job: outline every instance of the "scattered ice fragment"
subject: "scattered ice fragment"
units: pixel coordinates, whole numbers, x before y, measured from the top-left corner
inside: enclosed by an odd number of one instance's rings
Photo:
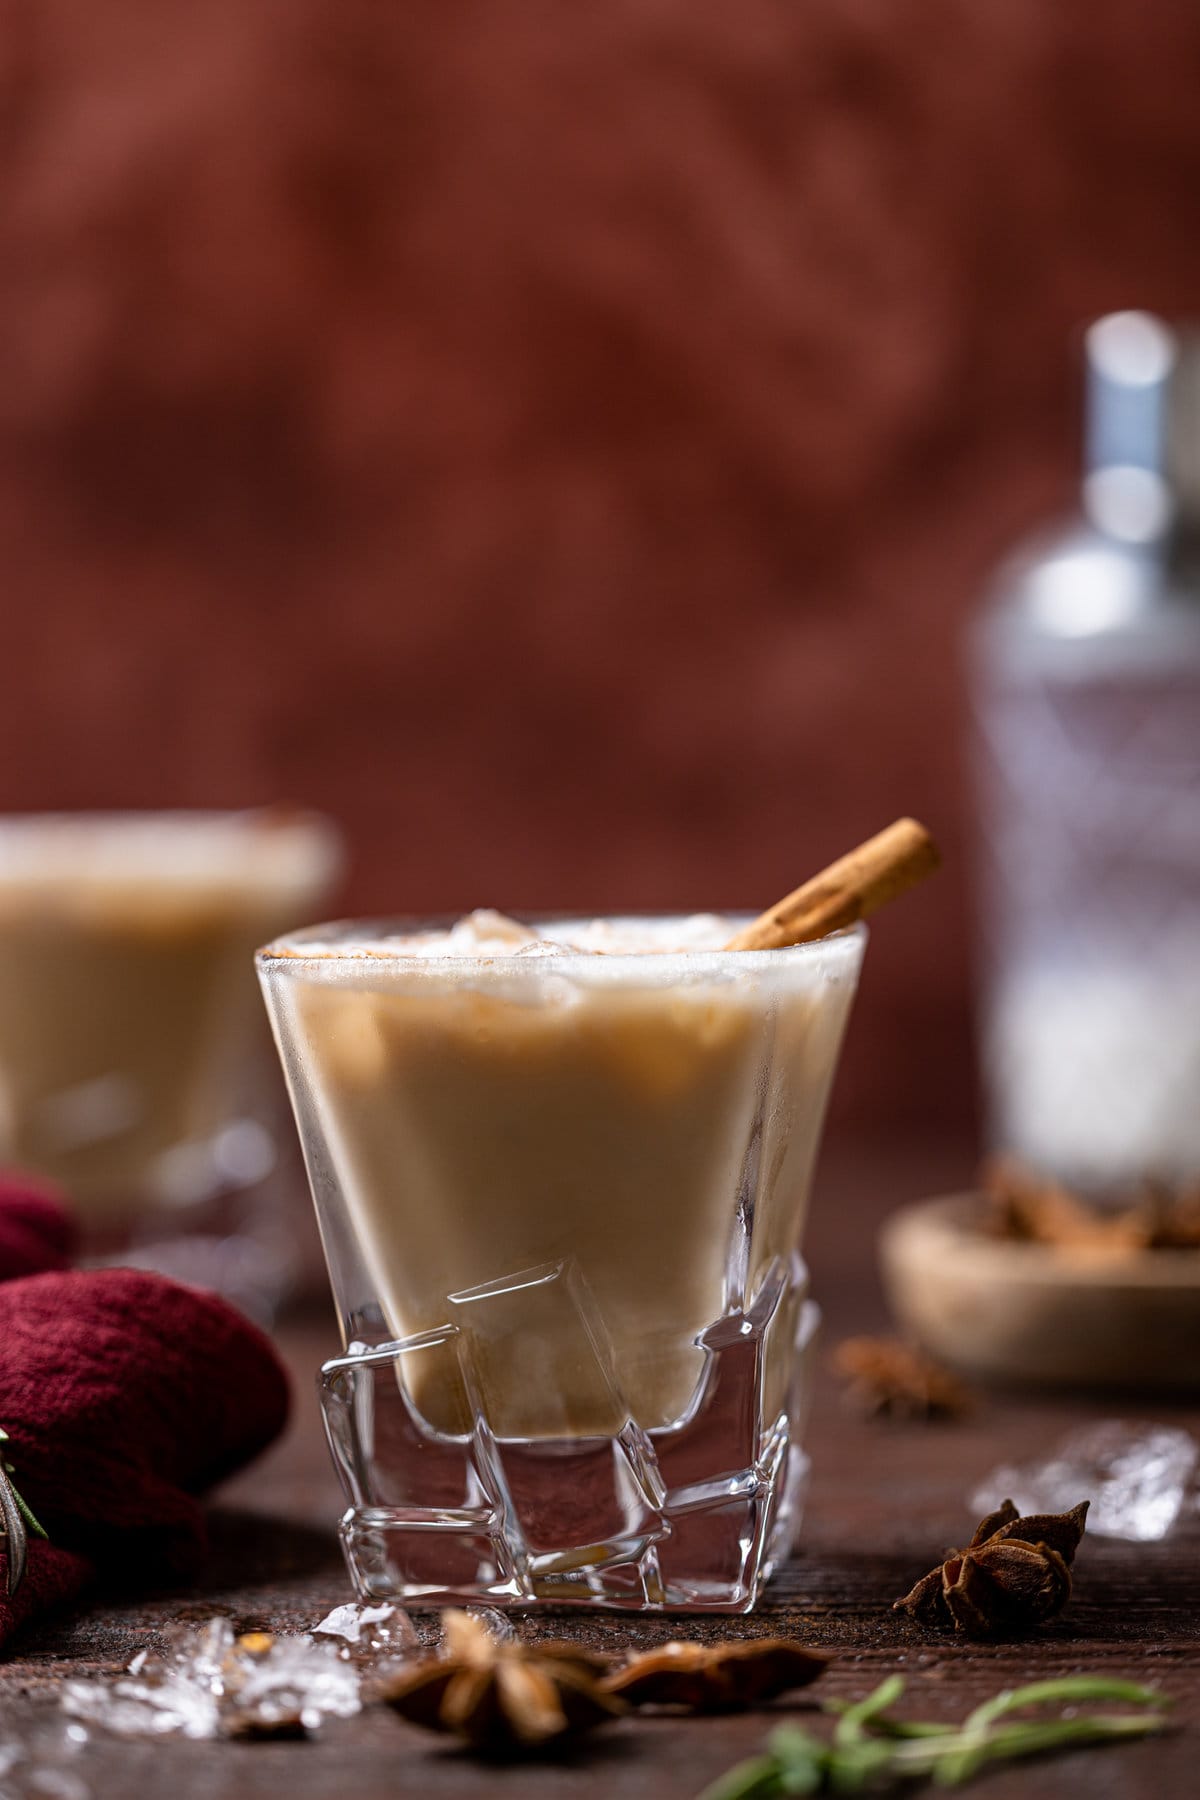
[[[361,1707],[359,1668],[345,1660],[333,1642],[315,1642],[311,1636],[276,1637],[261,1632],[237,1639],[227,1620],[216,1618],[197,1631],[181,1626],[166,1634],[162,1653],[138,1652],[124,1678],[68,1681],[62,1689],[62,1704],[69,1716],[123,1737],[180,1735],[192,1738],[276,1733],[285,1730],[314,1730],[328,1717],[351,1716]]]
[[[157,1667],[176,1669],[186,1677],[218,1690],[236,1642],[234,1629],[228,1618],[217,1616],[198,1628],[182,1625],[168,1627],[161,1635],[162,1648],[158,1658],[147,1657],[141,1662],[138,1673]]]
[[[1092,1502],[1087,1521],[1088,1533],[1137,1541],[1162,1539],[1174,1525],[1182,1509],[1200,1457],[1200,1447],[1189,1433],[1177,1427],[1132,1425],[1116,1419],[1077,1430],[1065,1437],[1045,1459],[1019,1466],[998,1467],[971,1493],[970,1508],[981,1517],[1009,1496],[1022,1514],[1064,1511],[1086,1497]]]
[[[157,1655],[144,1648],[130,1662],[127,1678],[112,1682],[91,1679],[68,1681],[62,1689],[62,1703],[69,1715],[123,1736],[181,1735],[197,1739],[217,1735],[223,1666],[232,1653],[235,1633],[227,1620],[218,1618],[208,1621],[199,1631],[177,1626],[164,1634],[162,1651]]]
[[[544,922],[540,928],[542,938],[559,942],[572,951],[605,955],[678,954],[719,951],[729,940],[737,927],[735,920],[709,913],[678,917],[634,917],[552,921]]]
[[[76,1768],[82,1742],[86,1742],[88,1734],[81,1725],[66,1722],[60,1711],[31,1715],[26,1711],[16,1713],[7,1709],[0,1719],[0,1800],[91,1800],[91,1789]]]
[[[492,909],[478,909],[457,922],[446,936],[444,947],[446,953],[480,956],[511,951],[514,946],[527,944],[535,939],[536,934],[520,923]]]
[[[62,1704],[70,1715],[120,1736],[182,1735],[191,1738],[209,1738],[218,1734],[218,1705],[215,1696],[175,1677],[158,1682],[86,1680],[67,1681],[62,1688]]]
[[[313,1628],[313,1634],[339,1639],[338,1655],[361,1666],[381,1662],[395,1663],[420,1652],[420,1640],[406,1612],[391,1603],[382,1602],[374,1604],[346,1603],[335,1608]]]
[[[226,1684],[225,1697],[233,1704],[235,1728],[268,1731],[295,1720],[306,1730],[315,1730],[326,1717],[350,1717],[361,1709],[358,1672],[343,1660],[334,1644],[313,1642],[309,1635],[276,1638],[268,1651],[237,1658],[238,1668]]]
[[[479,1620],[488,1630],[495,1642],[506,1643],[518,1642],[519,1636],[510,1618],[505,1614],[494,1608],[478,1606],[468,1606],[465,1610],[470,1616]]]

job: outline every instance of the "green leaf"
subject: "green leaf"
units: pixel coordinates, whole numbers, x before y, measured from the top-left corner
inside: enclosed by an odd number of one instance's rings
[[[1162,1709],[1172,1703],[1160,1691],[1128,1681],[1104,1677],[1082,1675],[1049,1679],[1012,1690],[1004,1690],[975,1709],[963,1725],[967,1730],[977,1721],[989,1721],[1021,1707],[1071,1703],[1078,1701],[1119,1701],[1128,1704]]]
[[[870,1728],[873,1735],[894,1739],[911,1739],[945,1735],[948,1728],[943,1724],[918,1721],[897,1720],[881,1715],[873,1715],[870,1722]],[[849,1711],[853,1703],[840,1699],[827,1699],[823,1704],[823,1710],[831,1715],[839,1716]]]
[[[1107,1677],[1077,1676],[1058,1678],[1003,1691],[977,1706],[961,1726],[899,1721],[887,1717],[887,1708],[903,1693],[903,1680],[896,1674],[858,1702],[828,1701],[823,1709],[836,1720],[829,1746],[798,1725],[780,1725],[768,1739],[768,1754],[742,1764],[705,1791],[700,1800],[768,1800],[777,1795],[814,1794],[826,1789],[847,1795],[929,1775],[941,1786],[961,1785],[989,1764],[1089,1745],[1136,1740],[1164,1729],[1170,1700],[1158,1690]],[[1097,1700],[1114,1701],[1142,1709],[1138,1712],[1010,1719],[1009,1715],[1022,1708],[1044,1708]]]
[[[1016,1709],[1094,1700],[1114,1700],[1137,1706],[1161,1709],[1171,1704],[1160,1692],[1131,1682],[1106,1677],[1076,1676],[1052,1679],[1001,1692],[976,1708],[964,1722],[956,1748],[947,1751],[946,1761],[939,1769],[937,1778],[945,1785],[954,1785],[969,1778],[992,1757],[996,1740],[990,1730],[998,1720]],[[1053,1728],[1038,1725],[1037,1729],[1059,1729],[1081,1721],[1059,1721]]]
[[[780,1792],[787,1794],[812,1794],[818,1792],[824,1784],[829,1755],[826,1746],[810,1733],[795,1725],[784,1725],[772,1732],[768,1740],[769,1749],[779,1770]]]
[[[703,1790],[697,1800],[766,1800],[787,1791],[781,1786],[779,1766],[774,1756],[764,1754],[738,1764]]]
[[[895,1754],[894,1747],[884,1739],[863,1737],[859,1742],[843,1747],[833,1746],[829,1762],[829,1786],[835,1793],[858,1793],[864,1789],[885,1783],[891,1774]]]
[[[993,1733],[987,1739],[952,1748],[939,1761],[933,1772],[935,1781],[944,1786],[961,1785],[991,1762],[1021,1758],[1106,1742],[1134,1739],[1151,1735],[1165,1728],[1166,1722],[1160,1715],[1094,1716],[1011,1726]]]
[[[885,1712],[904,1692],[904,1680],[898,1675],[892,1675],[862,1700],[846,1708],[838,1719],[834,1731],[833,1742],[838,1749],[855,1744],[864,1736],[863,1727]]]
[[[24,1578],[27,1565],[27,1530],[46,1540],[48,1535],[12,1483],[13,1465],[0,1456],[0,1527],[6,1542],[6,1591],[9,1599],[17,1592]],[[0,1443],[12,1442],[9,1434],[0,1427]]]
[[[14,1500],[29,1530],[42,1539],[49,1542],[48,1534],[19,1493],[15,1488],[11,1488]]]

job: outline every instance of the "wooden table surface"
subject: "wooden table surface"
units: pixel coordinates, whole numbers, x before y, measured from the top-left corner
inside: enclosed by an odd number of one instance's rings
[[[1176,1729],[1154,1742],[1072,1754],[990,1773],[984,1790],[996,1800],[1103,1800],[1104,1796],[1172,1800],[1200,1792],[1200,1513],[1161,1544],[1137,1546],[1087,1537],[1077,1558],[1075,1594],[1067,1611],[1030,1641],[998,1647],[924,1638],[890,1603],[950,1545],[964,1542],[973,1524],[964,1497],[994,1463],[1037,1455],[1075,1424],[1098,1417],[1168,1420],[1200,1429],[1196,1408],[988,1394],[970,1420],[942,1425],[900,1425],[851,1419],[826,1369],[810,1426],[816,1470],[799,1551],[751,1619],[656,1618],[562,1612],[525,1618],[522,1633],[576,1636],[604,1647],[785,1632],[835,1651],[836,1662],[801,1708],[823,1694],[858,1697],[894,1669],[905,1675],[913,1715],[956,1718],[998,1687],[1067,1672],[1092,1671],[1159,1684],[1177,1700]],[[622,1721],[557,1760],[504,1768],[482,1765],[379,1709],[329,1724],[311,1742],[239,1744],[92,1738],[72,1765],[73,1788],[12,1784],[12,1792],[56,1800],[118,1800],[135,1793],[167,1794],[171,1800],[243,1800],[280,1793],[372,1800],[403,1793],[457,1800],[494,1795],[571,1800],[690,1800],[719,1772],[754,1749],[786,1703],[760,1713],[693,1720],[661,1717]],[[341,1506],[318,1425],[311,1375],[333,1344],[333,1326],[322,1318],[290,1325],[280,1334],[298,1388],[295,1420],[284,1444],[218,1495],[212,1518],[213,1552],[202,1581],[186,1593],[106,1601],[24,1636],[0,1666],[0,1739],[30,1737],[55,1709],[55,1687],[65,1676],[117,1670],[169,1623],[226,1615],[240,1628],[302,1629],[351,1596],[331,1528]],[[826,1348],[846,1333],[884,1325],[871,1250],[876,1224],[891,1204],[965,1180],[966,1154],[927,1149],[839,1153],[820,1174],[809,1244],[816,1291],[827,1311]],[[418,1615],[419,1629],[432,1638],[437,1621]]]

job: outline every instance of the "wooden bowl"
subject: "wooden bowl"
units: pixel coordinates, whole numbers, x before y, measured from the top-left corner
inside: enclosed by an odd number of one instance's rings
[[[974,1376],[1024,1383],[1124,1390],[1153,1389],[1179,1394],[1200,1392],[1200,1252],[1193,1250],[1100,1251],[997,1240],[982,1230],[986,1202],[978,1193],[933,1199],[901,1209],[886,1222],[879,1241],[883,1279],[897,1320],[936,1356]]]

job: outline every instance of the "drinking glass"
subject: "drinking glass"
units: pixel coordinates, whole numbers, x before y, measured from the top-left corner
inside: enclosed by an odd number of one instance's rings
[[[413,1602],[578,1603],[649,1609],[748,1610],[795,1535],[809,1463],[802,1439],[817,1313],[798,1247],[823,1114],[866,940],[862,926],[798,947],[767,952],[592,953],[535,946],[519,955],[412,954],[413,922],[353,922],[294,934],[259,952],[258,970],[299,1128],[345,1345],[320,1373],[326,1433],[348,1501],[341,1536],[358,1594]]]
[[[269,1246],[245,1229],[248,1209],[234,1197],[251,1195],[257,1225],[278,1147],[271,1069],[247,964],[264,935],[302,922],[327,903],[342,860],[337,834],[327,821],[312,814],[268,809],[237,813],[194,812],[10,816],[0,820],[0,1158],[60,1181],[73,1202],[89,1253],[149,1263],[232,1293],[265,1312],[284,1275],[277,1230]]]

